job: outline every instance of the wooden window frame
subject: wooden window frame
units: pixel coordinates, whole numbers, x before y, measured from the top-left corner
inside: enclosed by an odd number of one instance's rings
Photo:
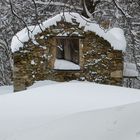
[[[75,36],[68,37],[68,36],[57,36],[57,37],[55,37],[58,43],[58,40],[64,39],[64,40],[73,40],[73,39],[78,41],[78,46],[77,47],[78,47],[78,57],[77,58],[78,58],[78,63],[73,62],[71,59],[70,62],[74,63],[80,66],[80,39],[81,39],[81,37],[75,37]],[[55,71],[70,71],[70,72],[73,72],[73,71],[81,71],[81,68],[78,70],[78,69],[74,69],[74,70],[73,69],[67,69],[65,70],[65,69],[54,69]],[[57,48],[56,48],[56,58],[55,59],[57,59]],[[62,58],[62,60],[67,60],[68,59]],[[65,51],[65,48],[64,48]],[[65,53],[65,52],[64,52]],[[65,55],[65,54],[64,54]],[[59,59],[59,58],[58,58]],[[60,58],[61,59],[61,58]],[[69,61],[69,60],[68,61]]]

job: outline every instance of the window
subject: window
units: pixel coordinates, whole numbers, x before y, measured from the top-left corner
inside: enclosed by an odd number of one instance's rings
[[[61,59],[65,60],[70,61],[76,64],[79,64],[79,39],[67,38],[65,39],[58,39],[57,53],[56,56],[57,59]]]
[[[57,42],[58,45],[56,50],[56,54],[55,69],[75,70],[79,70],[80,69],[79,62],[79,39],[74,38],[70,38],[66,37],[65,38],[62,37],[60,38],[57,39],[58,44]]]

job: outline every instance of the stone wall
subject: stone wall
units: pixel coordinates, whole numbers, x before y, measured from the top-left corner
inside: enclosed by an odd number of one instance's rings
[[[123,56],[122,51],[114,50],[108,42],[94,33],[92,32],[84,32],[82,28],[78,28],[79,24],[73,25],[69,23],[63,23],[59,22],[61,23],[57,23],[57,26],[53,26],[41,33],[35,36],[36,40],[35,44],[31,40],[25,43],[23,48],[13,54],[14,60],[14,78],[13,76],[14,84],[14,90],[17,91],[23,90],[34,83],[34,81],[42,80],[46,80],[46,79],[50,80],[61,81],[79,80],[83,81],[85,80],[93,82],[108,84],[117,85],[122,85],[123,61]],[[56,37],[60,32],[61,29],[61,33],[65,31],[66,32],[70,33],[71,36],[75,36],[72,32],[78,32],[80,36],[79,38],[80,58],[80,64],[81,69],[78,71],[62,71],[54,70],[54,64],[56,57],[56,48],[57,44]]]
[[[117,50],[113,50],[113,49],[109,43],[103,39],[104,38],[99,37],[93,33],[89,33],[91,32],[85,34],[87,36],[84,41],[83,49],[84,65],[84,73],[86,73],[85,78],[89,81],[94,81],[98,83],[103,83],[107,84],[120,85],[122,84],[123,70],[123,56],[122,52]]]

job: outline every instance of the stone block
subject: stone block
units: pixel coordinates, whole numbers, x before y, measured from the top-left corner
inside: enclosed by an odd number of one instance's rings
[[[111,78],[122,78],[123,76],[123,72],[119,70],[117,71],[115,71],[111,72]]]

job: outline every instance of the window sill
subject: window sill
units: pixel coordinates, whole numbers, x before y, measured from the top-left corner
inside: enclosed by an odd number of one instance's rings
[[[80,66],[70,61],[69,61],[62,59],[56,59],[54,64],[54,68],[55,70],[68,71],[77,71],[78,70],[79,71],[80,70]]]
[[[83,70],[79,69],[53,69],[54,72],[81,72]]]

